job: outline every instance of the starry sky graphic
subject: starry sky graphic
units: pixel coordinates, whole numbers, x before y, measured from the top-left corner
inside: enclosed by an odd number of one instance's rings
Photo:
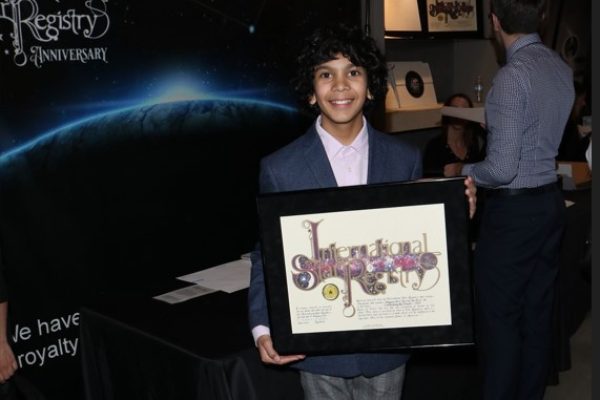
[[[83,63],[75,61],[45,62],[39,68],[30,63],[20,67],[13,62],[14,48],[12,41],[13,24],[5,18],[0,21],[0,153],[68,123],[111,110],[169,100],[217,97],[254,99],[295,106],[295,100],[289,84],[302,38],[316,26],[334,17],[346,21],[359,21],[360,2],[334,0],[324,3],[318,0],[269,1],[265,0],[189,0],[155,1],[93,0],[97,6],[104,1],[110,25],[105,35],[93,40],[71,31],[62,31],[56,41],[40,42],[26,29],[21,33],[26,53],[33,45],[48,49],[106,48],[106,61],[90,61]],[[65,14],[72,9],[81,14],[90,14],[83,0],[37,1],[40,15]]]

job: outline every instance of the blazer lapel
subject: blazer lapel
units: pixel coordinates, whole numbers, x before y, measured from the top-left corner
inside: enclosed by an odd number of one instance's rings
[[[336,187],[337,183],[324,148],[316,130],[313,126],[310,132],[309,139],[304,153],[308,166],[312,172],[320,188],[321,187]]]
[[[380,134],[373,129],[370,125],[368,125],[369,137],[369,161],[367,182],[368,184],[384,182],[387,174],[386,167],[388,154],[386,146],[382,145],[381,141],[379,138]]]

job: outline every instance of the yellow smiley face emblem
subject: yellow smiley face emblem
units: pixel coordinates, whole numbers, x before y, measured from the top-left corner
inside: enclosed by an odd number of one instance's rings
[[[324,286],[323,289],[322,293],[324,298],[328,300],[334,300],[338,297],[339,293],[339,291],[338,287],[334,284],[329,283]]]

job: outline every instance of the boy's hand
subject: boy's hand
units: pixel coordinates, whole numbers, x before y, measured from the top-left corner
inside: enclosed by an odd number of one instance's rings
[[[270,335],[261,335],[257,340],[257,345],[262,362],[269,364],[282,365],[301,360],[305,358],[305,355],[289,355],[281,356],[275,351]]]

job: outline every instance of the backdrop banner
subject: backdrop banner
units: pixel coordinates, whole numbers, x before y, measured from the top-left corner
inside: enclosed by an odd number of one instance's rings
[[[177,276],[230,261],[251,250],[257,240],[255,201],[259,159],[303,133],[311,120],[297,111],[289,82],[301,40],[317,26],[336,19],[360,25],[360,1],[295,0],[276,2],[240,0],[181,0],[163,1],[85,0],[0,0],[0,243],[9,295],[9,334],[22,376],[49,400],[83,399],[79,355],[79,307],[112,294],[156,295]]]

